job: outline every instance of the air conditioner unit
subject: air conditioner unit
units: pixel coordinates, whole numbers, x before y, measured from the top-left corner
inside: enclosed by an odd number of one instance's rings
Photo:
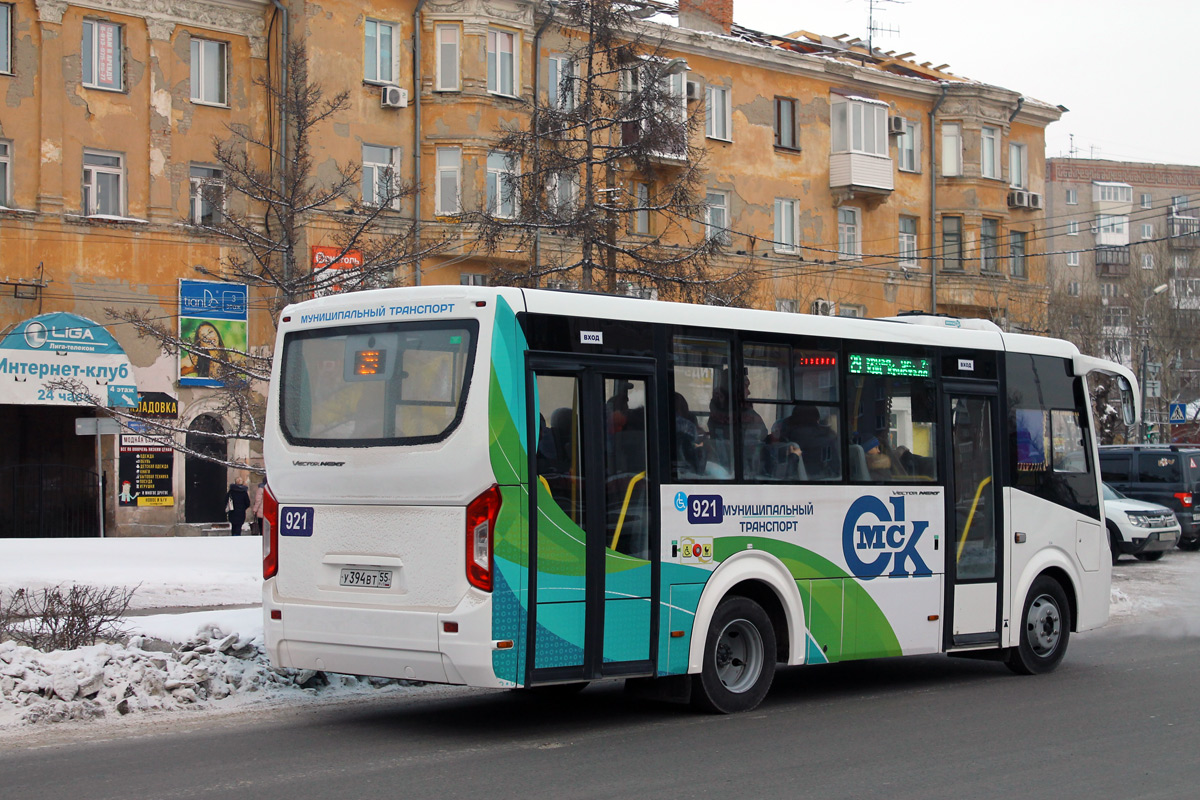
[[[702,99],[703,90],[700,84],[694,81],[686,81],[686,97],[687,101],[697,101]]]
[[[811,311],[812,314],[824,316],[834,316],[836,307],[834,302],[823,299],[818,299],[812,302]]]
[[[888,129],[890,134],[904,134],[907,130],[907,122],[904,117],[894,116],[890,116],[888,119]]]
[[[1043,194],[1030,192],[1028,195],[1028,207],[1031,209],[1042,209],[1044,205],[1043,200]]]
[[[394,86],[385,86],[381,88],[381,106],[384,108],[406,108],[408,105],[408,93],[406,89]]]
[[[1013,190],[1008,193],[1008,206],[1011,208],[1025,208],[1029,207],[1029,192],[1022,190]]]

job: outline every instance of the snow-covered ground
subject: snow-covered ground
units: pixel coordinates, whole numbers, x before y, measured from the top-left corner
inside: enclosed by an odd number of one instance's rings
[[[255,537],[134,539],[0,539],[0,597],[18,588],[36,589],[75,584],[136,588],[131,605],[136,613],[125,618],[124,625],[131,637],[127,644],[105,644],[46,654],[11,642],[0,643],[0,734],[18,732],[38,723],[135,718],[170,711],[190,710],[211,713],[376,693],[419,692],[425,689],[399,682],[271,668],[262,649],[261,582],[261,540]],[[1130,625],[1177,614],[1193,617],[1200,606],[1200,553],[1171,552],[1155,564],[1125,558],[1113,570],[1110,625]]]

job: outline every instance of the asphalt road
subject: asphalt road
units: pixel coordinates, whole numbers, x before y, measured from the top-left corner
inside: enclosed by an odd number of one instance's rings
[[[252,798],[256,800],[315,798],[708,798],[1055,798],[1195,798],[1200,791],[1200,679],[1200,623],[1195,616],[1164,618],[1148,617],[1073,638],[1065,663],[1051,676],[1017,677],[998,664],[933,656],[781,670],[764,705],[749,714],[719,717],[625,697],[618,684],[595,686],[568,701],[537,701],[513,692],[432,690],[429,695],[202,720],[171,721],[137,728],[95,730],[102,739],[29,740],[0,753],[0,797],[7,798]]]

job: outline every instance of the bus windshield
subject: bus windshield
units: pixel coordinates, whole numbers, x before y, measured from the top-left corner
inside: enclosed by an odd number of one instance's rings
[[[477,323],[462,320],[453,322],[392,323],[300,331],[285,337],[280,394],[282,431],[291,443],[318,446],[356,446],[418,444],[438,441],[450,433],[459,423],[472,372]]]

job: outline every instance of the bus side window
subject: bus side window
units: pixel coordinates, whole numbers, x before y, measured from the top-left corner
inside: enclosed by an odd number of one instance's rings
[[[731,347],[728,340],[676,334],[672,340],[672,392],[684,400],[674,402],[675,424],[671,426],[672,477],[676,480],[729,480],[733,478],[732,419],[732,404],[728,389]]]

